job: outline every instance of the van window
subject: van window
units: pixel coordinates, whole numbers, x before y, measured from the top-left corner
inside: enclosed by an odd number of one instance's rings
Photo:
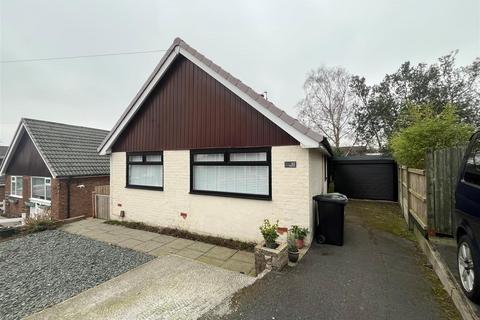
[[[477,138],[473,144],[467,159],[465,167],[464,180],[469,183],[476,184],[474,185],[480,186],[480,138]]]

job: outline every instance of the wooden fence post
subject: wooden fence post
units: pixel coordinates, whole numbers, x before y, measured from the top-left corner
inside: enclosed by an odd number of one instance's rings
[[[427,232],[429,236],[435,235],[435,211],[434,213],[435,207],[435,169],[434,152],[430,150],[427,154],[426,161],[426,179],[427,195],[426,193],[427,201]]]
[[[409,230],[413,230],[412,216],[411,215],[410,210],[411,206],[410,201],[410,191],[411,187],[410,182],[410,174],[408,166],[406,169],[406,192],[407,196],[406,211],[409,218],[408,219],[408,226]]]

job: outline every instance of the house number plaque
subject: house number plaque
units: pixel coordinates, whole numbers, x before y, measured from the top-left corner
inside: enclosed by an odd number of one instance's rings
[[[284,164],[285,168],[296,168],[296,161],[285,161]]]

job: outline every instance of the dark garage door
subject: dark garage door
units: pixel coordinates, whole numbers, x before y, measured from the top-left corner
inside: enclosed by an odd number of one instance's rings
[[[334,190],[343,194],[350,198],[362,199],[398,201],[397,184],[397,165],[393,159],[380,156],[352,156],[350,157],[339,157],[333,158],[333,172]]]

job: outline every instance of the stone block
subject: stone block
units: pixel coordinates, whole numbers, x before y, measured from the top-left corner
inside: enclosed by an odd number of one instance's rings
[[[271,249],[264,246],[264,241],[255,247],[255,271],[257,275],[266,269],[277,271],[281,271],[288,262],[287,243],[282,243],[275,249]]]

